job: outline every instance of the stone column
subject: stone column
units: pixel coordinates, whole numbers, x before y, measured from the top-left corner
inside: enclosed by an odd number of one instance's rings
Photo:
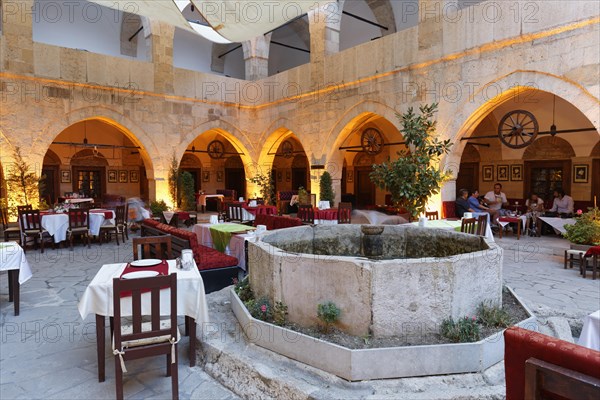
[[[4,46],[2,50],[2,70],[9,72],[20,74],[34,74],[34,68],[33,44],[32,33],[32,17],[34,4],[34,0],[18,0],[14,1],[5,1],[1,2],[2,28],[2,34],[4,37]]]
[[[328,5],[308,12],[310,37],[310,59],[311,79],[312,89],[317,89],[325,84],[324,80],[325,75],[324,62],[326,56],[339,52],[339,37],[341,21],[341,6],[336,3],[331,3]]]
[[[154,92],[161,93],[170,94],[174,93],[173,76],[173,48],[175,27],[161,21],[149,20],[151,33],[148,38],[151,42],[149,48],[151,52],[151,60],[154,66]]]
[[[259,80],[268,77],[268,68],[271,34],[266,35],[261,35],[243,43],[243,49],[245,65],[245,79],[252,81]]]

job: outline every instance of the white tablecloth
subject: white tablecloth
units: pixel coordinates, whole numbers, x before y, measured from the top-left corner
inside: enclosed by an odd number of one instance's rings
[[[579,339],[578,344],[595,350],[600,351],[600,310],[599,310],[585,317],[584,323],[581,334]]]
[[[68,198],[64,200],[65,203],[78,204],[76,203],[94,202],[94,199],[92,198]]]
[[[576,221],[575,219],[571,218],[544,217],[539,217],[539,219],[548,224],[557,231],[561,233],[561,234],[565,234],[567,230],[563,227],[566,225],[574,225]]]
[[[19,284],[22,284],[32,277],[32,272],[24,253],[23,249],[16,242],[4,242],[0,244],[0,271],[15,270],[19,269]]]
[[[195,266],[189,271],[178,270],[175,266],[175,260],[169,260],[169,273],[177,273],[177,305],[178,315],[185,315],[195,319],[196,324],[201,324],[209,321],[203,281],[198,270]],[[103,265],[86,289],[78,305],[79,314],[84,319],[90,314],[96,314],[106,316],[113,316],[113,278],[118,278],[126,266],[125,263]],[[161,290],[161,297],[160,306],[162,315],[168,315],[170,311],[169,290]],[[131,316],[131,297],[123,297],[121,300],[122,316]],[[150,293],[143,293],[142,298],[142,313],[150,315]]]
[[[425,228],[433,228],[449,230],[455,230],[461,227],[462,222],[459,220],[432,220],[430,221],[426,221]],[[487,224],[485,238],[493,242],[495,241],[489,224]],[[417,227],[420,222],[414,222],[410,224]]]
[[[68,213],[58,213],[56,214],[46,214],[41,217],[41,224],[43,228],[47,230],[50,235],[54,237],[54,242],[59,243],[67,239],[68,221]],[[105,224],[114,223],[115,214],[112,212],[112,219],[106,219],[103,212],[97,212],[90,211],[90,233],[95,236],[99,235],[100,227]]]

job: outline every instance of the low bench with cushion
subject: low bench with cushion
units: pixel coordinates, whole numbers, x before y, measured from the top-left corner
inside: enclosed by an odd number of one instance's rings
[[[192,249],[194,258],[204,282],[205,290],[206,294],[219,290],[232,284],[234,278],[238,278],[238,275],[241,270],[238,266],[239,263],[237,258],[222,253],[212,248],[199,244],[196,235],[192,232],[161,223],[151,219],[145,219],[141,225],[141,236],[157,236],[170,234],[172,237],[172,247],[173,257],[180,257],[182,249]]]

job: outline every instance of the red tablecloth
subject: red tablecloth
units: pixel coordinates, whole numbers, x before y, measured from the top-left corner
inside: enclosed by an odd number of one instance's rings
[[[332,209],[327,209],[321,210],[315,209],[315,219],[324,220],[337,220],[338,218],[338,209],[334,208],[330,208]]]
[[[521,221],[519,217],[511,217],[503,216],[505,217],[501,217],[498,219],[500,222],[515,223],[520,223],[520,221]]]
[[[277,207],[268,205],[263,205],[252,207],[246,205],[242,207],[251,214],[256,216],[257,215],[261,214],[262,215],[276,215],[277,213]]]

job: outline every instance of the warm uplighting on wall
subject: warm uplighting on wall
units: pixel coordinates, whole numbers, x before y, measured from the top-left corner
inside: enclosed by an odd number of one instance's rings
[[[160,201],[162,200],[172,209],[176,206],[171,202],[171,197],[169,191],[168,180],[164,178],[156,178],[155,182],[156,188],[156,201]]]

